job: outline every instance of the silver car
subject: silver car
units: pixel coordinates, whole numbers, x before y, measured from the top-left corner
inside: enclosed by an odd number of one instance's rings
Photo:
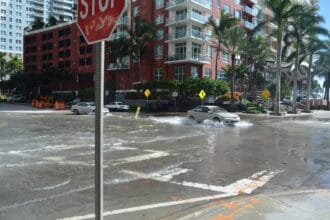
[[[198,106],[193,109],[188,111],[187,113],[187,117],[192,120],[194,120],[198,122],[201,122],[205,120],[212,120],[216,122],[221,122],[225,123],[230,124],[236,123],[240,121],[240,117],[236,114],[230,113],[228,112],[224,109],[220,107],[216,106],[210,106],[206,105],[204,106],[200,105],[202,106]]]
[[[95,103],[93,102],[80,102],[76,104],[71,106],[71,111],[75,114],[86,114],[95,113]],[[107,108],[103,108],[103,112],[106,113],[110,112],[109,111]]]
[[[128,111],[129,109],[129,105],[127,105],[122,102],[114,101],[116,102],[112,102],[104,106],[109,109],[109,111],[113,110],[114,111]]]

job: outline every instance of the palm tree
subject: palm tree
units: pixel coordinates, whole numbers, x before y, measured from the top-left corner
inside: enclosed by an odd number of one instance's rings
[[[225,29],[226,29],[235,25],[238,24],[239,21],[232,16],[232,15],[227,13],[226,11],[222,9],[220,12],[220,17],[218,21],[216,19],[215,21],[213,17],[210,17],[208,21],[205,25],[210,26],[213,30],[212,34],[213,36],[216,40],[217,45],[216,50],[216,55],[215,70],[216,75],[218,71],[218,64],[219,56],[221,49],[221,45],[223,41],[224,33]]]
[[[6,75],[8,70],[8,66],[6,58],[6,54],[2,52],[0,52],[0,80]]]
[[[325,87],[325,97],[327,101],[327,109],[330,110],[329,96],[330,78],[330,42],[327,42],[328,47],[327,50],[322,51],[318,53],[319,55],[319,60],[316,62],[315,69],[316,74],[320,76],[325,78],[325,81],[323,86]]]
[[[248,72],[249,76],[248,77],[249,92],[255,96],[256,92],[257,78],[261,78],[261,75],[265,70],[269,62],[269,60],[275,60],[275,55],[271,50],[271,45],[269,40],[262,36],[250,36],[252,37],[248,37],[248,44],[247,42],[246,47],[244,50],[243,59],[244,59],[243,63],[248,67],[249,67]]]
[[[48,19],[48,23],[44,26],[49,27],[57,25],[58,21],[54,16],[50,16]]]
[[[327,47],[326,43],[312,35],[310,38],[310,39],[306,46],[306,52],[309,57],[308,73],[307,82],[307,102],[306,111],[310,112],[310,99],[311,91],[312,75],[313,57],[317,52],[323,49],[326,49]]]
[[[138,74],[140,75],[140,69],[141,60],[146,53],[148,48],[148,46],[152,41],[156,39],[156,27],[150,22],[138,16],[136,17],[135,18],[135,26],[134,30],[127,30],[130,36],[129,38],[130,40],[130,48],[129,50],[133,59],[137,60],[139,63],[139,67]]]
[[[318,25],[325,20],[317,14],[317,9],[314,7],[306,7],[301,14],[299,14],[290,21],[290,25],[287,33],[284,38],[284,41],[286,44],[285,48],[289,46],[292,50],[293,48],[292,57],[294,57],[295,62],[293,72],[293,101],[292,103],[293,111],[296,112],[297,85],[299,71],[301,62],[304,60],[304,56],[301,60],[301,56],[305,50],[305,42],[308,41],[311,36],[319,34],[323,34],[327,35],[328,31]],[[294,45],[294,47],[290,46]]]
[[[235,66],[236,56],[243,54],[246,47],[247,41],[247,35],[245,30],[241,27],[237,25],[238,26],[233,26],[228,28],[224,30],[223,40],[223,49],[230,55],[231,59],[231,68],[230,68],[226,70],[230,73],[229,75],[230,79],[231,101],[230,106],[231,104],[231,109],[233,110],[235,106],[234,94],[235,86],[235,77],[236,73]]]
[[[271,35],[275,36],[276,40],[276,79],[275,102],[275,114],[278,115],[280,114],[280,104],[279,106],[280,100],[281,83],[282,53],[282,45],[283,37],[286,32],[291,24],[291,20],[298,15],[302,13],[303,9],[303,6],[292,3],[292,0],[265,0],[265,6],[273,12],[273,16],[268,20],[261,22],[256,28],[256,30],[264,26],[268,23],[273,23],[277,26],[272,31]]]
[[[39,17],[37,18],[33,21],[31,25],[32,27],[32,31],[34,30],[38,30],[44,28],[45,24],[43,20],[41,19],[43,18],[39,18]]]

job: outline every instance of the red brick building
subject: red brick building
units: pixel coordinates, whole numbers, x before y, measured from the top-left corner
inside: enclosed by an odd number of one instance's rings
[[[123,90],[132,89],[134,83],[164,79],[176,79],[181,80],[192,77],[210,77],[214,79],[220,79],[224,77],[221,67],[230,63],[229,55],[221,51],[218,63],[218,73],[215,73],[216,56],[215,43],[211,38],[212,31],[204,25],[210,16],[218,20],[220,9],[224,9],[240,19],[242,26],[248,30],[254,27],[256,12],[256,0],[150,0],[128,0],[128,8],[118,23],[116,29],[106,45],[111,44],[111,40],[121,35],[127,35],[121,25],[129,26],[133,30],[136,16],[139,16],[155,24],[157,31],[157,39],[149,43],[147,51],[139,61],[134,60],[129,57],[125,58],[124,64],[119,65],[110,60],[109,55],[105,53],[106,61],[105,80],[111,80],[115,90]],[[95,47],[87,45],[75,24],[72,22],[40,30],[26,33],[24,39],[24,71],[41,73],[49,65],[62,69],[71,69],[74,74],[72,81],[68,86],[67,90],[76,90],[80,88],[93,85],[94,81],[95,59]]]

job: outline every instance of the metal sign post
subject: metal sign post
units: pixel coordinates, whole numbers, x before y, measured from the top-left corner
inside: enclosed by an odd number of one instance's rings
[[[104,49],[105,43],[106,42],[102,41],[96,44],[96,60],[95,93],[95,102],[96,100],[95,117],[95,219],[99,220],[103,220],[103,132],[104,128],[103,117],[104,95],[103,93],[104,89]]]
[[[95,1],[77,0],[77,25],[88,44],[96,43],[96,61],[95,84],[95,103],[96,101],[95,116],[95,218],[98,220],[103,220],[103,128],[104,84],[104,64],[105,40],[109,38],[116,26],[117,21],[122,15],[126,6],[126,0],[115,0]]]

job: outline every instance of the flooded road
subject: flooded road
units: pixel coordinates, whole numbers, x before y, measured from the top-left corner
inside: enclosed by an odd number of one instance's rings
[[[171,219],[171,215],[196,205],[219,199],[253,193],[274,192],[308,188],[330,188],[330,113],[319,112],[310,117],[291,119],[275,119],[241,115],[242,121],[235,126],[226,126],[209,121],[199,124],[193,122],[183,117],[157,117],[145,116],[136,120],[133,113],[112,113],[104,118],[104,203],[105,219]],[[0,112],[0,219],[93,219],[94,207],[94,116],[73,115],[69,113],[29,112],[10,112]]]

